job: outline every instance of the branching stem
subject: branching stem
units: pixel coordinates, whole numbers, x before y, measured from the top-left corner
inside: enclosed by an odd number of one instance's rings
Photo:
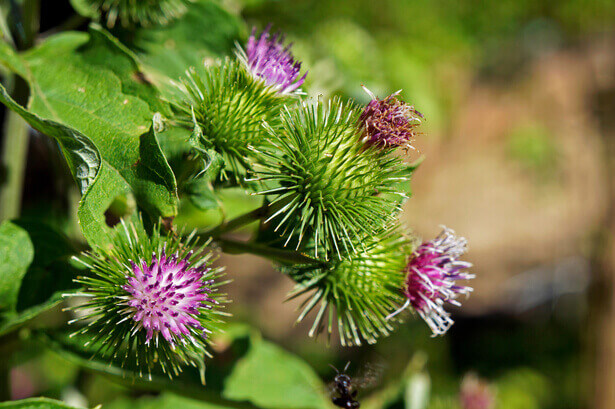
[[[212,229],[200,234],[203,237],[211,237],[216,238],[227,232],[233,231],[239,228],[261,219],[267,214],[268,209],[268,205],[263,205],[263,206],[230,220],[222,222],[221,224]]]
[[[324,262],[322,261],[311,257],[303,253],[296,251],[273,248],[255,243],[238,241],[227,239],[219,239],[215,241],[222,249],[225,253],[234,254],[244,254],[246,253],[260,256],[284,264],[320,264]]]

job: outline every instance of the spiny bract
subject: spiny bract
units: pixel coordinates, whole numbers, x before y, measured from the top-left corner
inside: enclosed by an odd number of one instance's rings
[[[240,174],[251,168],[254,160],[252,147],[261,148],[266,142],[267,135],[262,126],[265,121],[274,127],[278,124],[280,110],[283,104],[289,101],[290,96],[278,92],[259,78],[253,77],[244,65],[237,61],[228,59],[188,70],[181,89],[185,97],[175,105],[183,116],[184,122],[190,126],[197,125],[202,133],[201,142],[206,149],[213,148],[224,157],[226,163],[234,174]]]
[[[203,245],[199,245],[193,233],[183,240],[172,234],[162,235],[157,227],[150,236],[145,232],[141,221],[128,223],[122,222],[112,234],[110,247],[97,247],[76,259],[89,269],[88,274],[75,280],[84,287],[78,295],[87,297],[84,303],[73,309],[80,316],[70,323],[84,322],[85,326],[74,333],[88,335],[93,348],[98,348],[99,354],[124,365],[136,366],[150,374],[157,364],[170,376],[179,374],[182,364],[203,368],[207,349],[208,334],[216,330],[225,313],[220,305],[226,302],[225,295],[218,293],[222,271],[209,266],[213,255]]]
[[[267,221],[275,224],[275,229],[285,240],[285,245],[291,243],[299,249],[311,240],[315,243],[313,250],[314,256],[328,258],[333,254],[340,258],[342,254],[359,251],[362,237],[371,235],[387,226],[395,218],[406,195],[400,187],[400,182],[410,179],[411,170],[402,160],[376,147],[363,143],[357,123],[359,112],[352,104],[346,104],[336,98],[325,103],[320,101],[313,103],[304,102],[295,108],[285,108],[282,113],[282,123],[280,127],[266,126],[270,136],[270,142],[273,148],[257,152],[263,162],[256,167],[258,178],[266,187],[259,193],[269,196],[271,215]]]
[[[394,311],[403,299],[402,290],[407,252],[411,250],[412,242],[395,228],[369,237],[365,237],[365,250],[354,256],[340,261],[332,261],[326,264],[285,267],[281,267],[282,271],[289,275],[297,284],[289,297],[294,298],[308,294],[302,305],[298,321],[302,321],[313,310],[317,308],[316,317],[308,335],[314,336],[323,331],[331,335],[335,323],[342,346],[361,345],[363,341],[372,344],[381,336],[387,336],[394,330],[392,322],[385,317]]]

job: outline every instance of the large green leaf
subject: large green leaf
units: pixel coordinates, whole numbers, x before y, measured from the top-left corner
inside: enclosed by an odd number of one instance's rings
[[[227,345],[223,357],[215,357],[207,362],[207,385],[202,385],[197,370],[188,367],[177,377],[172,380],[160,371],[144,377],[139,376],[128,361],[122,357],[120,362],[94,355],[93,345],[85,346],[85,340],[78,335],[70,337],[66,333],[58,332],[39,333],[38,338],[54,351],[74,363],[90,370],[104,374],[119,382],[130,384],[132,388],[148,390],[164,390],[203,400],[222,407],[234,407],[276,409],[293,409],[297,408],[316,409],[332,407],[325,394],[325,386],[307,363],[269,342],[261,339],[260,335],[244,326],[230,325],[225,333],[216,340],[217,345]]]
[[[223,396],[228,399],[237,400],[247,400],[260,407],[285,409],[300,408],[310,409],[323,408],[330,408],[331,406],[325,394],[325,387],[309,365],[276,345],[259,339],[254,339],[247,356],[238,362],[235,369],[226,382]]]
[[[27,110],[15,103],[2,88],[0,101],[20,114],[34,128],[54,138],[58,141],[83,194],[79,210],[79,217],[85,236],[92,245],[106,243],[104,212],[116,196],[133,193],[139,206],[153,217],[173,217],[177,212],[177,190],[174,176],[158,144],[155,133],[150,129],[155,111],[167,112],[168,108],[159,98],[157,90],[145,80],[132,53],[105,32],[95,27],[88,33],[66,33],[52,37],[36,48],[17,56],[4,48],[0,48],[0,61],[28,81],[31,95]]]
[[[242,37],[245,30],[242,21],[222,8],[218,2],[207,0],[198,0],[189,5],[188,12],[179,19],[164,27],[151,27],[139,29],[132,33],[133,39],[129,42],[131,47],[139,56],[151,76],[158,84],[168,84],[168,78],[176,79],[183,75],[190,66],[196,66],[202,64],[204,59],[227,55],[233,51],[236,42]]]
[[[93,372],[102,374],[115,381],[137,390],[162,391],[171,391],[186,396],[196,398],[223,406],[236,407],[243,407],[247,409],[254,409],[254,406],[249,404],[245,405],[223,399],[216,384],[220,384],[225,375],[215,370],[211,373],[209,366],[207,372],[208,384],[203,386],[202,375],[195,367],[185,367],[180,375],[172,379],[158,368],[149,374],[140,373],[134,361],[134,357],[121,357],[117,359],[96,354],[98,347],[89,343],[90,339],[78,334],[72,336],[68,333],[63,331],[48,331],[46,332],[37,332],[35,337],[47,347],[74,364]]]
[[[34,248],[26,231],[18,226],[10,222],[5,222],[0,225],[0,312],[5,313],[10,313],[16,310],[17,299],[22,280],[34,256]]]
[[[67,405],[63,402],[51,399],[45,398],[31,398],[22,400],[14,401],[0,402],[0,408],[5,409],[75,409],[75,407]]]

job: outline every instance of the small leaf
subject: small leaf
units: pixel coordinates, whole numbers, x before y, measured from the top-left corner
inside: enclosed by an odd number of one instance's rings
[[[0,408],[5,409],[77,409],[73,406],[69,406],[63,402],[51,399],[45,398],[31,398],[23,400],[13,401],[4,402],[0,403]]]
[[[276,345],[262,340],[253,340],[252,345],[246,357],[239,361],[230,377],[226,381],[223,396],[228,399],[237,400],[247,400],[260,407],[273,409],[277,408],[284,409],[303,408],[307,409],[326,408],[330,407],[328,400],[324,393],[325,387],[309,365]]]
[[[8,221],[0,224],[0,312],[14,312],[16,308],[17,299],[22,280],[26,272],[34,257],[34,248],[26,231],[20,227]]]
[[[21,283],[13,313],[5,314],[0,324],[0,335],[12,331],[41,313],[50,309],[60,303],[63,299],[62,294],[72,291],[76,287],[72,280],[78,274],[79,269],[71,263],[70,258],[75,251],[67,238],[46,225],[38,222],[17,220],[13,224],[27,234],[30,245],[33,249],[33,259],[20,281]]]
[[[22,289],[19,293],[16,309],[20,314],[35,307],[41,307],[49,303],[57,304],[62,298],[62,293],[72,290],[78,286],[72,280],[81,270],[72,264],[72,256],[76,251],[66,237],[53,229],[49,226],[39,222],[18,220],[13,223],[27,231],[34,247],[34,259],[23,279]]]
[[[201,210],[207,210],[221,207],[221,202],[214,190],[212,183],[217,177],[224,164],[224,158],[213,149],[204,150],[197,146],[194,148],[202,162],[202,168],[196,176],[184,184],[183,191],[187,194],[189,199],[194,206]]]

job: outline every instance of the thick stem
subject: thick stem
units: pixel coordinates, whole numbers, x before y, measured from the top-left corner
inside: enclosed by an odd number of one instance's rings
[[[254,243],[237,241],[228,239],[219,239],[215,241],[222,249],[225,253],[232,254],[251,254],[260,256],[284,264],[319,264],[323,263],[322,261],[311,257],[305,254],[296,251],[273,248],[266,246]]]
[[[201,234],[200,235],[204,237],[218,237],[225,233],[232,231],[256,221],[257,221],[264,217],[267,213],[268,209],[268,205],[264,205],[254,210],[242,215],[228,221],[223,222],[216,227]]]

